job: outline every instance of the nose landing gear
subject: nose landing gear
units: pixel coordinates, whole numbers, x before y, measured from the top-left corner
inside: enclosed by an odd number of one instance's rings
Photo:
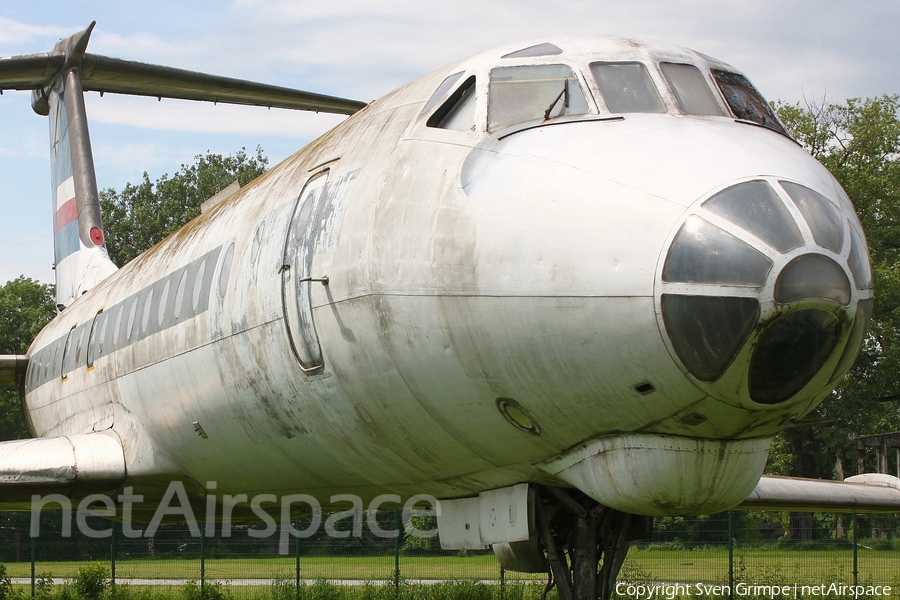
[[[652,517],[624,513],[602,505],[579,492],[540,486],[535,504],[537,526],[549,566],[549,579],[542,600],[553,586],[557,587],[560,600],[608,600],[612,595],[617,577],[632,541],[649,537],[652,531]]]

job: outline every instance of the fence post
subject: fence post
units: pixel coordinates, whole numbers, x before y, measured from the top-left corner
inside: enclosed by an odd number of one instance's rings
[[[30,567],[31,589],[31,597],[34,598],[36,591],[35,567],[36,549],[36,536],[30,536]]]
[[[116,521],[110,521],[111,525],[110,561],[111,563],[111,586],[115,587],[116,583],[116,560],[117,554],[116,525]]]
[[[500,568],[500,588],[499,599],[502,600],[505,598],[505,569],[502,565]]]
[[[200,525],[200,579],[201,597],[205,598],[205,540],[206,526],[205,523]]]
[[[300,547],[300,540],[299,536],[295,536],[295,582],[296,598],[299,600],[301,592],[300,591],[301,568]],[[299,532],[299,519],[294,520],[294,529]]]
[[[401,509],[395,509],[394,514],[394,518],[396,533],[394,548],[395,559],[394,580],[395,591],[399,594],[400,576],[400,553],[402,532],[401,513]]]
[[[729,510],[727,514],[727,525],[728,547],[728,570],[729,592],[728,594],[729,600],[733,600],[734,580],[734,542],[733,519],[733,511]]]
[[[855,512],[852,519],[853,539],[853,585],[858,586],[858,523],[857,515]]]

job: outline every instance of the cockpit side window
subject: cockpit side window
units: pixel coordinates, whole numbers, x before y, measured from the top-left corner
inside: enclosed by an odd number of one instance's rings
[[[489,88],[488,117],[490,131],[526,121],[555,118],[560,116],[585,114],[589,111],[587,102],[572,69],[568,65],[553,64],[526,66],[498,67],[492,70]]]
[[[752,122],[766,127],[783,134],[788,135],[777,119],[766,101],[745,76],[736,73],[719,70],[711,70],[713,77],[723,94],[734,115],[739,119]]]
[[[609,109],[613,113],[664,113],[666,109],[645,65],[637,62],[599,62],[589,65]]]
[[[426,103],[422,111],[422,114],[429,112],[437,103],[452,87],[459,79],[463,74],[463,70],[450,75],[445,78]]]
[[[695,65],[672,63],[660,63],[661,69],[673,91],[680,106],[685,113],[693,115],[726,116],[724,112],[717,102],[701,71]]]
[[[462,131],[469,131],[475,129],[475,87],[476,79],[474,75],[464,81],[436,111],[429,118],[426,123],[428,127]],[[447,87],[453,86],[454,80]]]

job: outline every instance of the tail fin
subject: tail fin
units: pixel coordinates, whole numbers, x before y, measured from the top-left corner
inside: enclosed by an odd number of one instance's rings
[[[114,93],[294,109],[350,115],[367,106],[364,102],[236,79],[86,53],[87,44],[95,22],[83,31],[62,40],[48,53],[3,57],[0,61],[0,89],[32,89],[32,106],[39,115],[50,116],[52,152],[57,293],[57,304],[64,307],[116,270],[106,250],[83,96],[84,90]]]
[[[57,306],[64,307],[117,270],[106,249],[101,217],[97,185],[80,77],[80,62],[93,26],[93,22],[87,29],[58,43],[53,51],[65,54],[65,63],[47,88],[35,91],[35,110],[49,110],[50,120],[56,286]]]

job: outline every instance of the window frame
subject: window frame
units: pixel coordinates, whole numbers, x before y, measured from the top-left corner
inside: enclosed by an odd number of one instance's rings
[[[485,130],[490,134],[512,127],[516,127],[525,124],[533,124],[537,119],[521,121],[492,129],[490,123],[490,88],[494,71],[498,69],[563,66],[570,69],[574,81],[578,86],[586,105],[586,112],[577,114],[561,115],[551,118],[550,122],[557,122],[562,119],[572,118],[576,119],[599,114],[595,90],[592,86],[592,82],[588,83],[583,67],[579,64],[569,61],[549,60],[537,62],[536,61],[501,63],[493,64],[487,71],[484,96],[484,118],[483,123]],[[557,58],[556,54],[547,58]]]

